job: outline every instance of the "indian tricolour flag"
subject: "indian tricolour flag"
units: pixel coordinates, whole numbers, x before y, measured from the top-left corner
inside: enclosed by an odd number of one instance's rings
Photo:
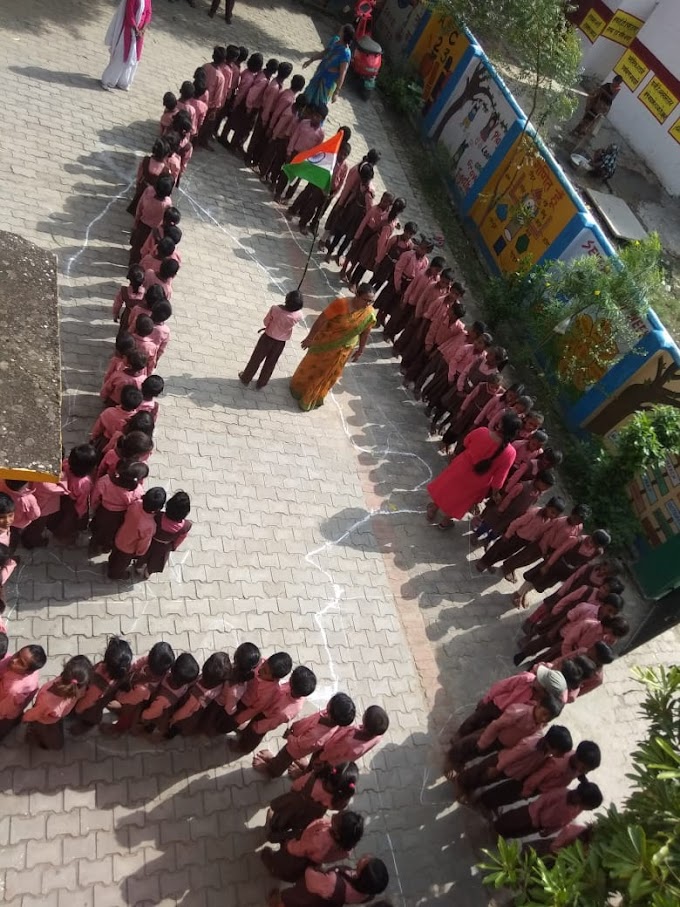
[[[285,164],[282,168],[289,180],[302,179],[316,186],[325,192],[330,189],[333,171],[336,163],[339,150],[344,140],[344,132],[338,132],[337,134],[314,147],[296,155],[289,164]]]

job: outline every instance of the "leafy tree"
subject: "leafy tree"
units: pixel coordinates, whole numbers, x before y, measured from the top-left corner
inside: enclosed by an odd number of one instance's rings
[[[648,690],[641,709],[649,724],[648,735],[632,756],[633,770],[629,776],[634,788],[620,812],[613,805],[595,823],[589,845],[585,847],[580,841],[560,850],[556,857],[539,857],[532,848],[522,850],[519,843],[499,840],[496,852],[485,851],[486,860],[480,867],[486,873],[485,884],[497,888],[508,888],[513,892],[515,907],[604,907],[612,903],[620,903],[622,907],[676,907],[680,902],[680,667],[635,669],[634,675]]]

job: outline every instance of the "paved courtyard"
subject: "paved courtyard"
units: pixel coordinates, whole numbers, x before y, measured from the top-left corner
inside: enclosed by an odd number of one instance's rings
[[[356,804],[370,822],[360,850],[383,856],[392,875],[389,893],[396,907],[441,903],[475,907],[489,901],[472,867],[491,838],[475,814],[451,805],[450,788],[441,778],[441,744],[486,686],[509,671],[519,616],[509,611],[507,589],[471,571],[466,536],[436,532],[423,521],[424,485],[444,464],[426,437],[425,418],[401,388],[397,364],[378,334],[321,411],[302,415],[289,397],[287,381],[300,357],[302,330],[288,347],[269,387],[260,393],[242,388],[237,379],[268,306],[297,285],[309,243],[291,230],[256,178],[221,151],[196,154],[176,201],[183,214],[183,268],[175,283],[173,339],[159,371],[167,381],[150,471],[153,483],[192,494],[194,530],[168,574],[134,587],[107,582],[100,562],[87,562],[85,551],[54,548],[27,554],[8,592],[12,641],[42,641],[48,652],[50,677],[68,654],[101,655],[108,635],[124,634],[139,655],[161,638],[198,658],[252,639],[266,652],[287,649],[297,663],[308,663],[320,677],[315,706],[337,689],[347,690],[362,708],[375,701],[387,707],[392,720],[387,742],[365,760]],[[0,62],[5,80],[5,125],[0,136],[0,229],[13,230],[57,254],[59,264],[66,448],[85,439],[99,409],[98,392],[114,334],[109,305],[126,272],[127,205],[137,161],[156,135],[162,97],[209,58],[213,43],[235,42],[298,64],[328,36],[331,26],[293,3],[238,2],[233,26],[206,17],[207,5],[158,2],[139,74],[131,94],[102,92],[97,81],[107,59],[103,38],[114,4],[103,0],[4,0],[0,12]],[[224,742],[174,741],[158,748],[132,740],[111,741],[94,734],[55,754],[27,751],[17,735],[1,749],[0,877],[5,902],[12,907],[106,907],[110,905],[261,905],[271,885],[254,850],[263,843],[264,808],[287,782],[266,783],[250,769],[249,760],[231,761]],[[672,657],[676,640],[671,634],[611,666],[606,687],[571,707],[566,720],[577,737],[594,736],[604,748],[605,762],[597,777],[607,799],[620,800],[625,792],[626,752],[641,731],[629,666]],[[330,126],[351,125],[354,161],[371,145],[381,149],[380,183],[408,199],[407,214],[424,228],[436,228],[402,166],[403,152],[378,101],[365,105],[348,91],[330,113]],[[308,311],[319,311],[341,289],[335,274],[314,260],[304,287]]]

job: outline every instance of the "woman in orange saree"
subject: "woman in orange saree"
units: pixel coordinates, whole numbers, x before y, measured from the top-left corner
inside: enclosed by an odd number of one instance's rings
[[[372,305],[374,298],[374,289],[368,284],[361,284],[353,298],[337,298],[319,315],[301,346],[308,352],[291,379],[290,390],[302,410],[308,411],[323,405],[326,396],[341,376],[345,365],[350,358],[355,362],[361,356],[376,318]]]

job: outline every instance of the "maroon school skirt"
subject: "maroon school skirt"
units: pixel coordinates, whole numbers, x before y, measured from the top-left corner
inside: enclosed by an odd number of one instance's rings
[[[296,837],[314,820],[323,816],[327,811],[325,806],[299,791],[291,790],[271,801],[271,808],[274,813],[270,823],[270,840],[282,840],[292,837]]]
[[[115,536],[124,519],[125,511],[109,511],[100,505],[97,509],[95,513],[90,526],[91,532],[91,547],[95,547],[104,552],[109,552],[113,547]]]

